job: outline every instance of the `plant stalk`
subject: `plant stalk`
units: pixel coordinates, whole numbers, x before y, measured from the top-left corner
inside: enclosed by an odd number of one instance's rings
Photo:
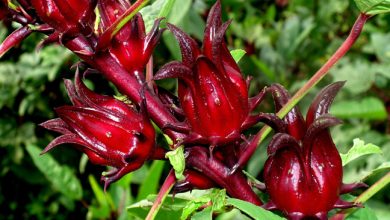
[[[146,218],[144,219],[149,220],[153,220],[156,216],[158,212],[161,207],[163,202],[176,182],[176,180],[175,175],[173,170],[171,170],[168,175],[159,191],[159,192],[156,199],[153,204]]]

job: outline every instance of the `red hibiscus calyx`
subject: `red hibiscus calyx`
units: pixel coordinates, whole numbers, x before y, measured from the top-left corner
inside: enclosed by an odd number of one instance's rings
[[[31,4],[35,10],[41,20],[45,23],[51,26],[56,31],[56,35],[66,35],[70,37],[73,37],[81,33],[87,33],[92,34],[94,21],[95,21],[95,15],[94,11],[96,4],[96,0],[31,0]]]
[[[63,106],[56,109],[59,118],[50,120],[40,125],[46,128],[63,134],[54,140],[43,150],[42,154],[49,151],[58,145],[68,143],[75,144],[76,148],[86,154],[92,163],[100,165],[109,166],[114,168],[101,178],[105,183],[105,188],[111,183],[119,179],[124,175],[141,167],[145,161],[151,158],[154,152],[160,152],[155,150],[155,131],[151,123],[146,114],[145,109],[137,110],[134,106],[130,106],[120,101],[110,97],[97,94],[88,89],[82,82],[77,71],[75,78],[75,85],[69,80],[65,80],[66,87],[73,106]]]
[[[354,188],[362,186],[362,184],[343,185],[342,180],[343,174],[341,160],[339,153],[332,139],[328,128],[342,122],[329,114],[329,109],[331,104],[337,93],[345,83],[343,82],[336,82],[324,88],[316,97],[309,108],[305,122],[297,106],[283,119],[286,126],[286,131],[277,133],[273,138],[268,147],[268,158],[265,164],[264,171],[264,176],[266,189],[270,196],[270,202],[264,206],[269,209],[276,209],[280,210],[291,219],[302,219],[307,217],[321,219],[327,219],[327,212],[334,208],[348,208],[356,205],[340,200],[339,195],[353,190]],[[288,93],[281,85],[274,85],[272,88],[273,95],[275,102],[277,112],[290,98]]]
[[[199,48],[196,41],[174,25],[168,24],[168,29],[173,33],[180,45],[182,56],[182,62],[174,61],[165,65],[155,74],[154,79],[158,80],[166,78],[178,78],[178,95],[182,112],[186,116],[185,123],[178,125],[170,125],[166,128],[189,134],[184,143],[209,144],[213,146],[227,144],[240,138],[242,131],[250,127],[260,121],[264,120],[265,115],[262,114],[253,116],[249,114],[261,101],[265,93],[265,89],[256,97],[249,99],[247,82],[242,75],[238,66],[231,55],[224,40],[224,35],[231,21],[222,23],[221,12],[221,4],[218,0],[210,12],[207,21],[203,42],[203,49]]]
[[[149,33],[147,35],[146,33],[144,21],[140,13],[135,14],[133,18],[126,24],[113,36],[115,30],[113,27],[123,15],[132,9],[130,2],[123,0],[118,1],[110,0],[99,0],[98,5],[101,20],[100,20],[98,33],[99,37],[97,44],[97,50],[99,51],[107,49],[126,70],[130,72],[136,72],[138,78],[144,81],[142,73],[151,56],[154,49],[158,42],[163,30],[159,28],[159,26],[161,19],[157,19]]]

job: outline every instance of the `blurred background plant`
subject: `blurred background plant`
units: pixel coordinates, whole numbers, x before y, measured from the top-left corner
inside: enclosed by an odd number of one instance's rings
[[[72,78],[75,72],[69,68],[78,59],[64,48],[55,45],[46,47],[37,52],[35,46],[40,38],[37,34],[33,34],[18,47],[6,54],[0,61],[0,153],[1,157],[0,178],[0,219],[70,219],[75,218],[102,219],[128,219],[144,217],[169,169],[167,162],[156,161],[129,175],[112,185],[105,194],[99,181],[99,175],[105,169],[89,165],[85,157],[73,149],[64,147],[56,149],[49,155],[39,156],[39,152],[55,135],[39,127],[39,123],[55,117],[53,108],[69,102],[64,89],[62,78]],[[223,0],[223,19],[234,19],[226,35],[230,49],[244,49],[246,54],[239,63],[243,73],[253,76],[251,88],[252,96],[260,88],[277,82],[285,86],[292,93],[299,89],[329,57],[343,41],[359,12],[353,0],[306,1],[302,0],[289,1]],[[334,81],[347,80],[346,86],[340,92],[331,111],[336,116],[344,120],[344,125],[335,127],[332,131],[334,139],[341,152],[346,153],[352,146],[363,147],[374,145],[379,147],[382,152],[361,157],[344,166],[345,182],[357,181],[364,178],[366,183],[372,184],[390,170],[390,51],[390,15],[377,15],[369,21],[356,44],[347,55],[313,91],[299,103],[304,111],[317,91],[324,85]],[[195,191],[166,200],[156,219],[184,219],[191,215],[195,219],[210,219],[212,211],[217,219],[242,219],[249,218],[236,209],[222,206],[214,206],[193,214],[199,207],[222,195],[224,191],[213,190],[209,191]],[[176,0],[166,20],[181,28],[198,40],[202,39],[206,14],[214,1],[208,0]],[[354,213],[348,219],[386,219],[390,214],[389,185],[365,204],[367,208]],[[174,59],[180,59],[179,48],[171,33],[165,32],[156,50],[154,58],[155,71],[165,63]],[[261,169],[266,158],[265,141],[247,166],[248,175],[262,180]],[[147,27],[151,27],[152,20],[159,12],[166,0],[155,0],[141,11],[145,17]],[[97,76],[91,76],[89,86],[100,92],[119,95],[113,86]],[[16,28],[15,24],[3,23],[0,27],[1,41]],[[175,80],[163,80],[162,85],[172,91],[175,87]],[[262,105],[262,111],[273,111],[270,99],[267,105]],[[235,207],[243,207],[231,200],[224,201]]]

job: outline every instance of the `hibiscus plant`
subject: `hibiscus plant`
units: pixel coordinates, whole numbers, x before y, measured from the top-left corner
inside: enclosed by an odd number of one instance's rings
[[[236,207],[251,217],[269,219],[344,219],[352,212],[363,207],[366,200],[390,181],[389,173],[370,186],[360,181],[343,183],[343,160],[332,138],[330,127],[337,126],[343,122],[330,113],[330,106],[346,81],[334,82],[321,89],[313,99],[304,118],[297,104],[327,73],[330,68],[343,57],[356,41],[370,17],[390,11],[390,1],[355,0],[361,12],[346,39],[336,51],[312,77],[292,96],[281,84],[275,83],[259,89],[254,95],[250,92],[251,78],[243,75],[237,62],[239,58],[231,49],[225,37],[231,21],[224,21],[222,14],[223,1],[217,0],[207,14],[207,19],[202,43],[195,39],[177,26],[166,21],[161,15],[166,16],[174,1],[158,1],[163,12],[148,20],[153,25],[147,26],[143,16],[139,11],[148,4],[147,0],[130,1],[126,0],[0,0],[0,16],[4,21],[18,23],[19,27],[4,40],[0,46],[1,56],[35,32],[42,33],[45,37],[37,47],[41,48],[51,44],[59,44],[78,56],[80,62],[73,64],[74,78],[63,80],[71,103],[55,109],[56,117],[39,125],[60,134],[41,151],[42,156],[62,146],[71,146],[85,154],[91,163],[109,167],[109,171],[102,174],[101,180],[104,191],[126,175],[156,160],[170,161],[170,171],[167,175],[145,218],[154,219],[169,193],[173,193],[173,198],[195,190],[219,189],[210,200],[199,200],[194,209],[184,208],[182,219],[190,218],[194,212],[207,212],[209,217],[218,215],[221,209]],[[157,67],[157,71],[153,71],[153,55],[164,31],[172,33],[180,48],[181,58]],[[258,177],[262,183],[245,171],[249,160],[256,156],[255,151],[271,132],[270,141],[266,148],[267,158],[263,161],[264,169]],[[116,87],[122,96],[103,95],[85,86],[91,74],[99,74]],[[177,81],[177,92],[163,88],[162,84],[168,78]],[[273,106],[274,111],[266,112],[259,111],[263,105]],[[355,200],[341,195],[357,191]],[[277,1],[280,7],[289,3]]]

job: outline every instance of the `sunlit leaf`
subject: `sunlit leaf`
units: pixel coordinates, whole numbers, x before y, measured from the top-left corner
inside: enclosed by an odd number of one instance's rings
[[[360,11],[363,13],[371,15],[381,14],[390,12],[390,0],[355,0],[355,2]]]
[[[166,153],[165,157],[169,159],[170,163],[172,166],[175,172],[175,175],[178,180],[182,180],[185,178],[183,174],[185,167],[184,147],[184,146],[181,146],[173,150]]]
[[[363,98],[361,101],[352,101],[346,100],[334,103],[334,104],[331,108],[331,114],[332,114],[339,118],[357,118],[373,120],[383,120],[387,118],[387,112],[383,103],[380,99],[373,97]]]
[[[196,213],[192,216],[191,220],[212,220],[212,215],[213,211],[212,207],[208,207],[206,208],[201,211]]]
[[[174,3],[175,3],[175,0],[157,0],[152,3],[152,4],[145,7],[140,10],[141,15],[142,14],[144,21],[146,30],[148,33],[151,29],[155,20],[158,18],[164,17],[168,16],[168,15],[172,8]]]
[[[353,144],[354,143],[351,149],[345,154],[340,154],[342,161],[343,166],[347,165],[347,164],[356,159],[362,156],[370,154],[378,154],[382,153],[381,149],[377,146],[371,143],[365,144],[364,141],[357,138],[353,140]]]
[[[263,219],[272,220],[280,220],[285,219],[273,213],[253,204],[245,201],[233,198],[228,198],[227,201],[227,205],[231,205],[239,209],[254,219],[259,220]]]
[[[241,59],[246,53],[246,51],[241,49],[237,49],[230,51],[230,52],[236,63],[238,63]]]

